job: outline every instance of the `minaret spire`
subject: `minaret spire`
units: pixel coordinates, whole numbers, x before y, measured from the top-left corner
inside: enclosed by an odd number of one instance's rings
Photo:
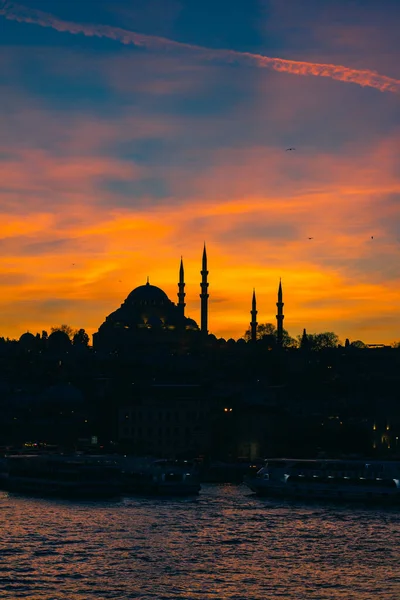
[[[251,340],[252,342],[256,342],[257,336],[257,326],[258,324],[256,319],[257,319],[256,299],[255,289],[253,287],[252,308],[251,313],[251,317],[252,319],[250,324],[251,330]]]
[[[184,291],[185,286],[184,279],[184,273],[183,260],[181,256],[180,268],[179,273],[178,294],[177,293],[178,299],[178,306],[180,311],[180,315],[183,322],[184,314],[184,310],[186,305],[184,300],[186,295]]]
[[[306,331],[306,330],[304,327],[301,340],[300,347],[302,350],[306,350],[308,347],[308,339]]]
[[[283,319],[284,321],[283,308],[284,304],[283,301],[283,297],[281,279],[280,279],[278,291],[278,302],[276,303],[277,307],[277,313],[276,317],[277,321],[277,343],[279,347],[282,347],[283,339]]]
[[[201,292],[200,296],[201,302],[201,332],[206,335],[208,332],[208,300],[209,296],[208,291],[208,287],[209,285],[207,280],[208,274],[207,265],[207,261],[206,246],[204,241],[204,246],[202,260],[202,269],[200,273],[202,277],[201,286]]]

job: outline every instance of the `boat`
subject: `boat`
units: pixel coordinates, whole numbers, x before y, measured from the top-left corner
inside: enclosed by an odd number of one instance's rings
[[[128,457],[124,457],[120,464],[123,489],[124,493],[133,493],[177,496],[194,495],[198,494],[201,488],[198,472],[194,462],[186,460],[144,458]]]
[[[251,459],[239,457],[235,459],[227,461],[213,461],[206,465],[200,465],[200,477],[202,482],[207,483],[223,483],[242,484],[244,476],[255,469],[257,471],[263,466],[264,462],[262,459]]]
[[[292,498],[307,498],[327,500],[335,500],[390,503],[400,504],[400,461],[350,460],[318,459],[314,460],[284,459],[267,459],[264,466],[255,474],[245,477],[244,482],[252,491],[261,496]]]
[[[8,474],[6,488],[10,492],[48,496],[71,497],[82,497],[101,498],[118,496],[121,490],[119,465],[114,461],[101,456],[73,454],[21,454],[8,456],[7,461]]]

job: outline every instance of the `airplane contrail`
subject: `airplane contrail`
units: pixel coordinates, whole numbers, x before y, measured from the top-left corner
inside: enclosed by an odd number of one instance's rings
[[[50,14],[6,1],[0,11],[0,15],[9,20],[37,25],[72,34],[81,34],[88,37],[95,37],[112,39],[123,44],[163,51],[174,50],[183,50],[192,52],[200,55],[207,60],[220,60],[225,62],[271,69],[277,71],[306,76],[326,77],[344,82],[351,82],[361,86],[374,88],[382,92],[400,93],[400,80],[382,75],[374,71],[354,69],[340,65],[307,62],[283,59],[257,54],[226,49],[211,49],[204,47],[176,41],[161,37],[141,34],[120,28],[104,25],[82,24],[62,20]]]

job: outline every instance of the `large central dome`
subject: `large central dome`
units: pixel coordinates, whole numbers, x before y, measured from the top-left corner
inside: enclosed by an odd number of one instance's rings
[[[125,304],[137,307],[155,306],[164,307],[172,303],[171,302],[163,290],[156,286],[151,285],[148,283],[134,289],[128,296],[125,301]]]
[[[111,350],[127,348],[132,344],[142,343],[160,343],[168,339],[172,341],[183,332],[200,331],[195,321],[184,316],[183,307],[173,303],[162,289],[147,282],[131,291],[126,299],[117,310],[108,315],[93,338],[94,347]]]

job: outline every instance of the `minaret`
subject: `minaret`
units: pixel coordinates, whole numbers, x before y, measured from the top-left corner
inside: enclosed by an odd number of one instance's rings
[[[257,319],[256,300],[255,289],[253,289],[252,305],[251,316],[252,319],[250,324],[251,330],[251,340],[252,342],[256,342],[257,336],[257,326],[258,324],[256,319]]]
[[[283,308],[284,304],[282,300],[283,296],[282,291],[281,279],[280,281],[278,291],[278,302],[276,303],[277,307],[277,313],[276,317],[277,321],[277,343],[279,347],[282,347],[283,337],[283,319],[284,321]]]
[[[207,281],[208,272],[207,267],[207,260],[206,247],[204,242],[203,256],[202,259],[202,269],[200,273],[202,275],[201,288],[201,292],[200,296],[201,300],[201,332],[207,336],[208,330],[208,300],[209,296],[208,291],[208,287],[209,285]]]
[[[308,339],[306,331],[306,330],[304,327],[301,340],[300,347],[301,349],[306,350],[308,347]]]
[[[186,305],[184,300],[186,295],[184,291],[185,286],[184,279],[184,270],[182,256],[181,258],[179,274],[178,292],[177,297],[178,295],[178,304],[180,316],[183,322],[184,316],[184,310]]]

